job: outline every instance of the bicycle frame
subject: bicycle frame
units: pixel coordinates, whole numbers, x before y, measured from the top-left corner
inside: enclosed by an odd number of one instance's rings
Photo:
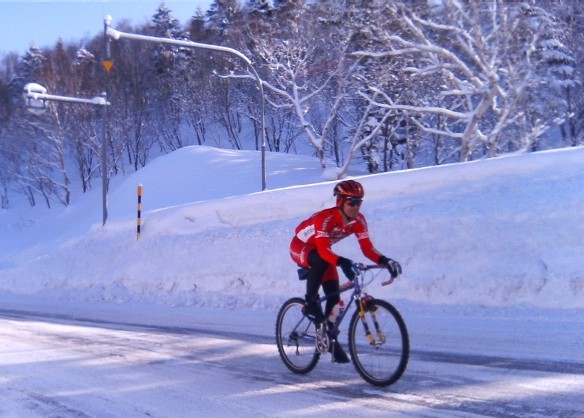
[[[362,294],[364,275],[363,273],[372,269],[380,269],[385,267],[377,265],[371,265],[355,264],[354,270],[357,272],[355,279],[347,284],[341,286],[339,290],[319,298],[318,303],[322,304],[330,298],[339,295],[353,289],[349,302],[348,302],[344,310],[336,319],[332,329],[333,335],[337,335],[339,330],[340,325],[343,321],[344,318],[350,310],[350,308],[353,303],[361,300],[363,296]],[[361,309],[361,306],[357,306],[357,309]],[[369,330],[367,330],[368,334]]]
[[[362,299],[362,284],[361,282],[364,278],[363,272],[370,270],[383,267],[376,265],[370,265],[356,264],[354,269],[357,273],[355,279],[351,282],[342,286],[339,290],[319,298],[317,303],[321,304],[330,298],[339,295],[353,289],[351,297],[343,312],[337,317],[331,331],[334,335],[338,334],[340,325],[349,311],[352,304]],[[299,327],[303,320],[302,318],[294,329]],[[359,305],[356,309],[360,309]],[[369,330],[366,331],[370,334]]]
[[[368,270],[383,267],[376,265],[368,266],[361,264],[353,264],[356,276],[352,282],[343,284],[337,291],[319,298],[319,304],[351,290],[351,296],[346,308],[329,328],[326,322],[316,323],[314,317],[305,313],[306,301],[299,297],[292,297],[283,304],[278,313],[276,321],[276,342],[280,356],[286,367],[295,373],[306,374],[315,368],[322,354],[328,352],[332,353],[331,359],[335,361],[335,350],[337,349],[339,329],[354,302],[358,308],[350,316],[347,332],[349,351],[353,365],[364,380],[376,386],[387,386],[396,382],[402,375],[407,367],[409,356],[409,337],[406,325],[398,310],[388,302],[368,294],[364,290],[375,278],[374,274],[370,276],[363,274]],[[382,287],[391,283],[395,279],[391,278],[381,283]]]
[[[377,265],[353,264],[356,276],[352,282],[344,284],[336,291],[318,298],[318,304],[350,291],[351,295],[345,310],[341,312],[332,325],[328,326],[326,322],[316,323],[314,317],[305,314],[306,303],[304,298],[293,297],[284,303],[278,313],[276,324],[276,339],[280,356],[285,365],[294,373],[305,374],[314,369],[321,355],[331,351],[334,362],[340,326],[355,301],[357,310],[351,313],[347,333],[350,353],[353,365],[365,381],[377,386],[388,386],[399,379],[407,366],[409,355],[409,338],[406,325],[397,309],[389,303],[366,293],[365,288],[375,279],[375,275],[364,275],[366,270],[383,268]],[[383,287],[391,283],[395,279],[391,278],[381,283]]]

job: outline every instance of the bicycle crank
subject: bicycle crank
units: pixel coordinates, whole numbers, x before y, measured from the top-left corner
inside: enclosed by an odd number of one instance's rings
[[[319,353],[323,354],[328,352],[330,345],[330,341],[325,324],[321,323],[317,329],[315,341],[316,349]]]

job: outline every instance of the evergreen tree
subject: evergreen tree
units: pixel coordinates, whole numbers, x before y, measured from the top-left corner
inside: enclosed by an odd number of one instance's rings
[[[438,1],[424,2],[409,0],[245,0],[215,0],[206,14],[198,8],[188,23],[188,34],[194,41],[235,48],[251,59],[264,88],[267,144],[271,151],[295,152],[307,143],[326,166],[331,160],[338,166],[337,175],[344,176],[350,164],[363,164],[372,172],[492,156],[511,151],[541,149],[582,143],[584,135],[584,96],[579,78],[584,70],[584,6],[575,1],[539,0],[519,3],[505,0]],[[3,57],[0,72],[0,204],[8,205],[7,190],[20,190],[34,206],[40,196],[49,206],[52,200],[68,203],[68,170],[74,160],[83,190],[90,189],[92,177],[99,173],[100,111],[90,107],[52,103],[51,111],[40,117],[29,114],[22,105],[22,89],[26,83],[37,82],[55,94],[90,98],[107,89],[110,106],[107,143],[108,163],[114,172],[124,172],[126,160],[135,170],[149,162],[152,151],[167,152],[192,143],[259,149],[260,113],[257,79],[243,61],[233,55],[163,44],[157,45],[127,41],[112,41],[113,70],[105,76],[102,66],[103,40],[99,34],[82,48],[61,41],[43,51],[33,45],[22,57],[12,54]],[[138,28],[122,22],[119,30],[174,39],[188,39],[186,31],[163,3],[153,14],[151,24]]]
[[[188,33],[183,29],[181,24],[172,14],[172,10],[163,4],[156,11],[152,18],[152,25],[153,35],[159,37],[183,40],[188,39]]]
[[[273,0],[248,0],[246,4],[247,10],[252,13],[256,12],[264,14],[271,14],[274,8]]]
[[[214,0],[206,14],[207,28],[208,29],[216,33],[217,38],[220,40],[224,40],[232,28],[233,22],[237,20],[237,15],[241,13],[241,10],[239,0]]]
[[[22,96],[22,92],[25,85],[32,82],[37,83],[41,82],[43,68],[46,62],[46,58],[42,50],[34,45],[31,45],[17,65],[12,79],[11,80],[9,85],[12,93],[12,98],[15,102],[19,102]]]

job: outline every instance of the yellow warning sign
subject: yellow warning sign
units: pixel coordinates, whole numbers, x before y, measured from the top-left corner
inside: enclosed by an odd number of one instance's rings
[[[103,60],[102,63],[106,71],[109,72],[111,69],[113,65],[113,61],[111,60]]]

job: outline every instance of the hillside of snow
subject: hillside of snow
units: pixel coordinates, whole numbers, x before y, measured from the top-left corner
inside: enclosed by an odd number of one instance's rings
[[[335,182],[324,182],[317,160],[308,157],[268,153],[268,191],[261,192],[260,153],[251,151],[229,151],[205,147],[189,147],[161,157],[134,174],[112,182],[109,198],[109,217],[105,226],[101,226],[101,193],[98,186],[90,194],[82,195],[69,208],[29,208],[23,204],[0,212],[0,291],[3,295],[38,296],[73,302],[85,301],[127,303],[137,302],[179,306],[245,307],[256,309],[277,307],[291,295],[304,295],[303,283],[296,279],[296,269],[287,252],[295,225],[314,212],[334,204],[332,190]],[[400,261],[405,273],[394,285],[376,290],[376,297],[445,305],[520,306],[562,309],[584,309],[584,148],[573,148],[429,168],[357,177],[365,185],[366,195],[362,210],[368,219],[372,240],[381,252]],[[352,237],[334,247],[337,252],[356,261],[365,261]],[[136,239],[136,189],[139,183],[144,186],[142,236]]]

